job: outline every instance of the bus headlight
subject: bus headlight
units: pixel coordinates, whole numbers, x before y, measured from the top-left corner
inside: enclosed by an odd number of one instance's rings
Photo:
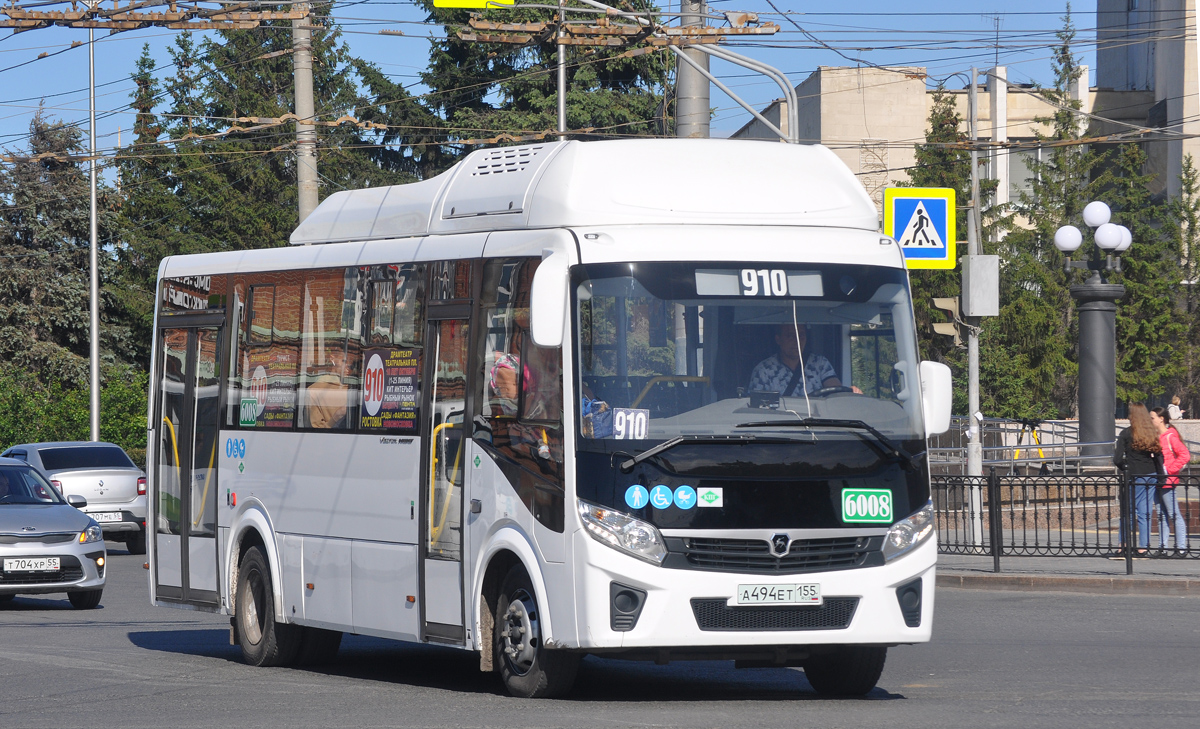
[[[921,509],[907,518],[893,525],[885,537],[883,551],[885,561],[891,561],[907,553],[928,539],[934,532],[934,512],[931,500]]]
[[[616,549],[653,564],[660,565],[667,553],[662,536],[652,524],[632,517],[626,514],[588,503],[581,500],[578,503],[579,512],[586,531],[594,539]]]

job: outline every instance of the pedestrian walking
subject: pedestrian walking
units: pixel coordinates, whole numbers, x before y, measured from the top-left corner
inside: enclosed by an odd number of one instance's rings
[[[1186,522],[1178,506],[1176,487],[1179,483],[1178,475],[1190,461],[1190,454],[1179,433],[1171,423],[1172,419],[1168,409],[1157,407],[1151,411],[1150,416],[1158,432],[1163,456],[1163,464],[1166,476],[1162,478],[1155,494],[1155,500],[1159,513],[1159,549],[1166,555],[1168,549],[1171,521],[1175,528],[1175,552],[1170,556],[1183,557],[1188,549]]]
[[[1129,478],[1131,497],[1137,516],[1137,555],[1146,556],[1149,550],[1150,513],[1160,474],[1165,475],[1163,469],[1162,447],[1155,427],[1148,411],[1143,403],[1130,403],[1129,408],[1130,425],[1118,435],[1114,450],[1114,464],[1119,468],[1124,468]],[[1126,519],[1121,518],[1121,544],[1125,544]]]

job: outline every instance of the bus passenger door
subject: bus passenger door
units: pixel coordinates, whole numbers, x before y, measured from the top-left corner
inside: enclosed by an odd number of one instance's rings
[[[158,444],[152,477],[153,549],[157,598],[211,607],[218,604],[218,556],[216,534],[217,465],[221,326],[198,326],[214,322],[211,315],[199,319],[191,326],[174,320],[159,331],[159,348],[157,414]]]
[[[463,550],[463,498],[466,472],[464,433],[464,415],[466,408],[468,351],[468,319],[433,320],[434,313],[430,312],[426,352],[430,352],[428,400],[423,410],[426,414],[426,445],[422,497],[422,524],[423,546],[422,592],[425,637],[432,640],[460,642],[464,639],[462,554]]]

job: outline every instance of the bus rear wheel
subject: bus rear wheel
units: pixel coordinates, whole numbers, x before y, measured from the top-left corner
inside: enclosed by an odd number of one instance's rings
[[[861,696],[870,692],[876,685],[881,676],[886,658],[887,648],[874,646],[842,646],[833,652],[815,656],[807,660],[804,666],[805,676],[817,693],[829,696]]]
[[[258,546],[250,548],[242,558],[239,569],[236,608],[237,627],[244,660],[249,664],[257,666],[270,666],[289,665],[294,659],[300,644],[301,633],[297,626],[279,623],[275,619],[272,585],[268,563]]]
[[[494,629],[494,664],[498,666],[507,690],[514,696],[522,698],[547,698],[560,696],[568,692],[574,683],[581,655],[545,649],[540,630],[540,611],[532,583],[522,566],[515,566],[509,571],[502,584],[501,593],[497,602]]]

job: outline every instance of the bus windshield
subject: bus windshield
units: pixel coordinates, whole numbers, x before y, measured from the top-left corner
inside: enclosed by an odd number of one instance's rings
[[[850,264],[656,262],[579,265],[573,271],[576,361],[581,405],[578,417],[579,447],[584,450],[613,451],[617,440],[662,441],[677,438],[812,438],[817,430],[832,440],[913,442],[924,438],[918,389],[918,355],[905,270]],[[808,420],[812,427],[797,428],[797,420]],[[646,448],[646,442],[624,448]]]

